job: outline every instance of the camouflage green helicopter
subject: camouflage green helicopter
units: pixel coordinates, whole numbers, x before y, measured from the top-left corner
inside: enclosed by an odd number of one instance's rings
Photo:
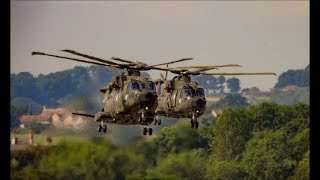
[[[158,103],[157,98],[158,96],[155,89],[155,83],[149,79],[141,76],[139,71],[154,70],[159,70],[164,71],[168,69],[156,67],[161,64],[151,66],[142,62],[134,61],[113,57],[109,60],[102,59],[85,54],[80,53],[72,50],[61,50],[64,52],[79,56],[91,60],[86,60],[82,59],[56,55],[49,54],[41,52],[32,52],[32,55],[41,55],[54,57],[74,61],[106,66],[110,66],[114,67],[114,73],[117,68],[125,70],[122,75],[116,77],[115,73],[111,83],[106,86],[101,88],[99,92],[104,93],[103,106],[102,110],[94,115],[74,112],[74,115],[84,116],[94,118],[94,121],[99,122],[98,131],[106,133],[107,129],[106,123],[113,123],[127,125],[134,124],[149,125],[156,120],[159,125],[161,121],[157,121],[158,116],[155,113]],[[148,134],[152,136],[153,129],[145,127],[143,130],[144,135]],[[167,64],[190,60],[193,58],[184,58],[179,60],[168,62]],[[113,61],[119,61],[117,63]]]
[[[157,117],[155,121],[160,121],[158,116],[164,116],[174,118],[190,118],[191,128],[198,128],[199,124],[197,118],[201,116],[204,112],[206,107],[206,100],[204,90],[202,87],[198,86],[198,82],[192,81],[190,75],[221,75],[225,76],[230,75],[275,75],[277,74],[271,72],[249,73],[209,73],[203,72],[208,70],[217,69],[221,67],[226,67],[241,66],[237,64],[226,64],[228,65],[210,66],[190,66],[169,68],[164,78],[161,73],[161,78],[156,81],[158,97],[158,106],[156,110]],[[168,71],[179,75],[170,80],[166,80],[167,78]],[[164,83],[164,87],[160,86]]]

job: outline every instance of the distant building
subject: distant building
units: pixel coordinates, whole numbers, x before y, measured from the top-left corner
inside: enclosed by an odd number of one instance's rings
[[[40,115],[23,115],[19,118],[20,122],[20,124],[28,124],[33,121],[37,122],[46,123],[46,122],[48,123],[49,118],[51,118],[54,114],[58,114],[64,116],[68,114],[69,112],[65,109],[61,108],[55,109],[48,109],[44,106],[42,111]]]
[[[51,117],[51,125],[57,128],[67,128],[78,129],[82,129],[88,126],[89,121],[85,120],[88,119],[80,116],[76,116],[72,115],[72,113],[66,109],[61,108],[53,109],[49,109],[44,106],[42,111],[41,114],[37,115],[24,115],[19,118],[20,122],[20,125],[23,125],[28,124],[32,122],[37,122],[43,124],[50,124],[49,120]]]
[[[287,92],[288,91],[295,91],[303,89],[304,88],[299,86],[293,85],[288,85],[284,87],[280,90]]]
[[[217,118],[222,112],[222,110],[220,109],[215,109],[217,110],[212,110],[212,115],[215,117],[213,118]]]
[[[241,94],[246,97],[251,96],[265,96],[270,95],[272,90],[271,89],[268,91],[260,91],[260,89],[256,87],[251,87],[253,88],[246,88],[242,89]]]

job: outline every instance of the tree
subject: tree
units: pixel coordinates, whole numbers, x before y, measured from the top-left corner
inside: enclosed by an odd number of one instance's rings
[[[195,81],[201,86],[208,91],[208,90],[212,90],[216,92],[218,89],[219,91],[218,82],[218,78],[217,78],[213,76],[203,75],[200,75],[196,76],[192,76],[194,80]]]
[[[291,159],[290,155],[291,149],[288,144],[288,140],[286,134],[280,130],[277,131],[265,130],[256,133],[252,139],[246,144],[246,150],[244,153],[242,163],[248,175],[247,179],[255,179],[259,178],[264,179],[287,179],[292,173],[294,169],[295,165],[295,161]]]
[[[18,127],[20,123],[19,118],[21,116],[28,113],[28,106],[9,106],[11,107],[10,110],[10,127],[13,128]]]
[[[10,84],[11,88],[10,89],[11,95],[11,99],[15,98],[16,97],[33,97],[38,94],[38,92],[36,86],[36,80],[31,73],[27,72],[21,72],[18,74],[11,74],[10,80]]]
[[[208,144],[207,139],[201,136],[200,136],[199,132],[189,127],[189,124],[185,123],[181,124],[177,124],[167,127],[159,132],[158,133],[154,140],[155,143],[158,148],[159,155],[163,157],[170,153],[179,153],[183,151],[198,148],[207,148]]]
[[[149,169],[147,173],[148,174],[147,179],[159,179],[157,178],[165,179],[169,178],[178,179],[189,179],[193,180],[200,179],[204,179],[205,171],[205,167],[204,169],[205,163],[205,158],[200,154],[202,154],[201,150],[193,150],[189,152],[185,152],[177,154],[170,154],[164,159],[158,163],[157,167]]]
[[[227,79],[223,76],[219,76],[218,79],[219,86],[218,86],[220,89],[220,93],[223,94],[224,94],[224,88],[225,88],[224,84],[226,80]]]
[[[243,108],[237,108],[235,109],[228,109],[224,110],[222,114],[218,117],[212,126],[212,130],[214,134],[214,136],[210,142],[210,145],[213,150],[214,157],[220,161],[226,161],[237,160],[241,159],[242,153],[245,149],[245,145],[247,141],[251,138],[252,134],[252,130],[254,126],[254,122],[251,117],[247,110]]]
[[[228,95],[221,99],[216,103],[215,102],[212,106],[212,108],[217,109],[233,108],[238,107],[244,107],[249,106],[247,99],[239,94],[228,94]]]
[[[306,180],[310,179],[310,151],[306,152],[303,159],[299,162],[297,167],[294,171],[294,174],[288,178],[289,180],[293,179],[292,180],[298,179],[302,180]]]
[[[240,80],[238,78],[232,77],[234,78],[230,78],[226,80],[227,86],[229,89],[231,93],[235,93],[239,92],[241,88],[240,87]]]
[[[303,87],[305,87],[309,86],[310,80],[309,73],[310,75],[309,66],[308,64],[306,67],[307,68],[294,70],[291,69],[283,73],[278,77],[278,81],[275,85],[274,88],[282,88],[288,85],[295,85]]]
[[[243,179],[246,177],[246,173],[245,173],[243,168],[239,162],[233,161],[221,161],[213,160],[208,163],[206,167],[206,179]]]

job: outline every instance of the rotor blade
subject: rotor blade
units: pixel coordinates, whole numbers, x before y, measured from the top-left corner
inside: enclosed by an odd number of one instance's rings
[[[94,115],[81,113],[76,113],[72,112],[73,115],[76,115],[89,117],[94,118]]]
[[[260,72],[256,73],[201,73],[199,74],[210,75],[221,75],[225,76],[232,75],[277,75],[276,73],[270,72]]]
[[[161,72],[160,74],[161,80],[164,80],[165,78],[163,74]]]
[[[116,60],[118,61],[127,63],[132,64],[138,64],[138,62],[136,62],[124,59],[116,57],[111,57],[111,59]]]
[[[70,60],[75,61],[86,63],[95,64],[95,65],[110,66],[114,66],[118,67],[117,65],[113,65],[100,63],[96,62],[88,61],[80,59],[73,58],[62,56],[54,55],[41,52],[32,52],[32,55],[41,55],[55,57],[57,58]]]
[[[185,68],[183,69],[182,69],[178,70],[180,69],[175,69],[175,66],[174,68],[170,68],[175,70],[177,71],[181,71],[181,73],[183,72],[185,74],[193,74],[195,75],[197,73],[210,70],[215,69],[219,69],[215,67],[204,67],[200,69],[200,68],[197,69],[193,71],[188,71],[190,70]]]
[[[165,82],[167,80],[168,72],[167,70],[165,76]],[[166,65],[166,66],[168,70],[169,64]]]
[[[178,60],[167,62],[168,63],[164,63],[153,65],[151,66],[157,66],[171,64],[184,61],[192,60],[194,58],[183,58]]]
[[[77,52],[73,50],[72,50],[64,49],[66,50],[61,50],[61,51],[69,53],[83,57],[93,60],[99,61],[100,62],[109,64],[114,65],[120,65],[120,64],[110,61],[95,57],[85,54]]]
[[[173,67],[174,68],[179,69],[183,69],[198,68],[211,68],[213,69],[223,67],[242,67],[241,65],[237,64],[227,64],[225,65],[221,65],[205,66],[189,66]]]

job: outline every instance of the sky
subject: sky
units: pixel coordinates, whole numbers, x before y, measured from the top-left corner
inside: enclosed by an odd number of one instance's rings
[[[194,60],[176,64],[173,66],[239,64],[244,67],[225,68],[209,72],[274,72],[279,75],[289,69],[301,69],[306,67],[309,63],[309,1],[177,1],[173,2],[165,1],[46,1],[11,0],[11,73],[30,72],[35,76],[72,68],[76,66],[89,66],[89,64],[61,60],[50,57],[40,56],[31,56],[31,51],[41,51],[61,55],[69,55],[58,50],[70,49],[105,59],[115,56],[127,59],[142,61],[150,65],[179,59],[191,56]],[[234,76],[240,79],[242,88],[257,86],[263,91],[273,87],[277,81],[278,76]],[[148,71],[154,80],[160,77],[160,71]]]

